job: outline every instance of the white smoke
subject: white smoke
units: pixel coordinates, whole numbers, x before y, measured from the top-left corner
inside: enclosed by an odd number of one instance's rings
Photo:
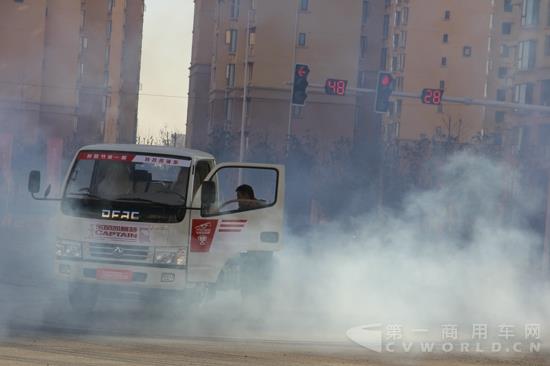
[[[411,192],[401,212],[381,212],[375,215],[355,218],[355,230],[341,229],[336,223],[320,230],[309,238],[290,238],[290,249],[282,253],[273,291],[275,311],[268,315],[279,328],[283,322],[298,333],[313,335],[329,331],[338,339],[348,327],[372,323],[396,323],[411,327],[428,327],[443,323],[470,324],[474,323],[509,324],[546,323],[550,314],[550,293],[541,268],[542,238],[528,228],[526,218],[537,213],[542,193],[522,188],[521,177],[508,166],[468,154],[457,154],[438,173],[444,183],[437,189],[425,192]],[[301,249],[306,243],[312,248],[307,253]],[[504,199],[509,199],[508,206],[503,206]],[[520,188],[510,193],[511,186]]]

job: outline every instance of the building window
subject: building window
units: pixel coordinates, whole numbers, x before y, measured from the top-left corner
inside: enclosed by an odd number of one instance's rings
[[[399,39],[400,41],[400,37],[398,33],[395,33],[393,36],[393,48],[398,48],[400,44]]]
[[[112,29],[112,22],[109,21],[107,24],[107,26],[106,35],[107,39],[111,39]]]
[[[448,43],[449,36],[448,34],[444,34],[442,38],[442,42],[444,43]]]
[[[248,80],[249,84],[251,82],[253,78],[254,64],[253,62],[249,62],[248,65]]]
[[[387,48],[382,48],[381,50],[380,67],[381,70],[386,70],[387,64],[387,55],[388,51]]]
[[[523,71],[532,69],[535,67],[536,55],[536,40],[529,40],[527,41],[523,41],[519,43],[518,54],[518,69]]]
[[[230,19],[235,20],[237,20],[239,16],[240,12],[240,0],[230,0]]]
[[[104,86],[108,86],[109,82],[109,72],[110,71],[106,70],[104,72]]]
[[[298,38],[298,46],[301,47],[305,47],[306,45],[306,33],[299,33]]]
[[[463,49],[463,56],[466,57],[471,57],[472,53],[472,47],[470,46],[464,46]]]
[[[369,1],[367,0],[363,0],[362,5],[362,23],[365,24],[367,23],[369,11]]]
[[[400,56],[399,54],[399,71],[404,71],[405,67],[405,54],[401,54]]]
[[[107,65],[109,64],[110,56],[110,47],[108,44],[105,48],[104,60],[104,64]]]
[[[498,77],[502,79],[507,77],[508,72],[508,68],[506,67],[499,67],[498,70]]]
[[[442,57],[441,60],[441,66],[447,66],[447,57]]]
[[[504,11],[507,12],[511,12],[513,11],[513,7],[512,0],[504,0]]]
[[[444,80],[440,80],[439,85],[439,89],[444,90],[445,90],[445,82]]]
[[[539,20],[540,4],[540,0],[523,0],[522,7],[521,26],[532,26],[537,25]]]
[[[540,104],[546,106],[550,106],[550,80],[546,79],[548,80],[542,80],[541,87],[541,97]]]
[[[501,33],[505,35],[510,35],[512,31],[512,23],[510,22],[503,22],[502,24]]]
[[[250,47],[254,47],[256,43],[256,27],[251,27],[249,30],[249,45]]]
[[[446,10],[444,14],[444,20],[448,21],[449,19],[450,21],[451,16],[451,12],[448,10]]]
[[[81,51],[85,49],[87,49],[88,45],[88,38],[86,37],[81,37]]]
[[[107,8],[109,13],[111,13],[114,5],[114,0],[107,0]]]
[[[504,122],[505,112],[503,111],[496,111],[495,114],[495,121],[496,123],[500,123]]]
[[[545,56],[550,56],[550,35],[546,35],[545,38],[545,50],[544,52]]]
[[[368,40],[366,36],[361,36],[361,46],[360,44],[361,50],[361,57],[364,58],[367,56],[368,42]]]
[[[497,101],[506,101],[506,89],[497,89],[497,92],[496,97]]]
[[[403,9],[402,22],[403,25],[407,25],[408,23],[409,13],[409,9],[408,7],[404,7]]]
[[[389,33],[389,24],[390,20],[389,15],[385,14],[383,20],[383,38],[384,40],[388,39]]]
[[[401,11],[396,11],[395,13],[395,17],[394,22],[395,26],[400,26],[402,22],[402,16]]]
[[[231,99],[229,98],[225,98],[224,103],[225,120],[230,121],[232,118],[232,114],[233,104]]]
[[[522,83],[524,84],[519,84],[515,86],[514,91],[514,101],[515,103],[526,104],[532,104],[533,102],[533,98],[534,84],[532,83]]]
[[[503,57],[509,57],[510,53],[510,47],[506,45],[501,45],[500,48],[500,56]]]
[[[300,0],[300,11],[308,11],[309,9],[309,0]]]
[[[392,72],[398,71],[398,60],[397,56],[393,56],[392,58],[392,62],[391,67]]]
[[[226,67],[226,86],[229,88],[233,88],[235,85],[235,64],[228,64]]]
[[[303,112],[304,108],[303,106],[293,105],[292,108],[292,117],[295,119],[302,119],[303,117]]]
[[[402,91],[404,88],[404,77],[401,76],[396,78],[396,89],[400,91]]]
[[[364,71],[360,71],[358,75],[358,79],[357,84],[359,88],[365,88],[367,85],[367,73]]]
[[[231,29],[226,31],[226,44],[228,45],[228,49],[230,53],[236,53],[237,49],[237,43],[238,31],[235,29]]]
[[[405,31],[401,31],[400,34],[400,47],[405,48],[406,48],[407,38],[407,33]]]

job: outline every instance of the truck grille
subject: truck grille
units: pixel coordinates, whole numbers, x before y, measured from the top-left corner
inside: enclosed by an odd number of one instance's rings
[[[89,256],[96,259],[117,260],[121,260],[144,261],[148,260],[150,250],[148,246],[120,244],[96,243],[89,243],[88,246]]]

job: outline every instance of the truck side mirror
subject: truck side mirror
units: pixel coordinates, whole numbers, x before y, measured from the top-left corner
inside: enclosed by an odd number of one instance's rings
[[[205,181],[202,183],[201,192],[201,208],[204,210],[209,208],[215,202],[216,198],[216,186],[215,182],[211,181]]]
[[[34,170],[30,172],[28,182],[28,190],[31,194],[35,194],[39,192],[40,191],[41,179],[41,175],[40,171]]]

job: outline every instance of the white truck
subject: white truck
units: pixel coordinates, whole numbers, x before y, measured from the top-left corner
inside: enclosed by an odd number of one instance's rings
[[[284,200],[284,167],[277,165],[238,163],[216,164],[213,156],[204,152],[187,149],[138,145],[100,144],[81,148],[74,158],[63,184],[60,198],[48,198],[49,186],[42,197],[36,197],[40,190],[40,172],[32,171],[29,176],[28,190],[36,200],[60,200],[56,229],[55,248],[56,254],[55,269],[56,277],[67,284],[69,301],[74,309],[80,311],[91,311],[102,294],[133,292],[152,302],[172,295],[192,301],[199,301],[216,290],[232,288],[239,289],[245,295],[262,289],[266,284],[274,252],[281,249]]]

